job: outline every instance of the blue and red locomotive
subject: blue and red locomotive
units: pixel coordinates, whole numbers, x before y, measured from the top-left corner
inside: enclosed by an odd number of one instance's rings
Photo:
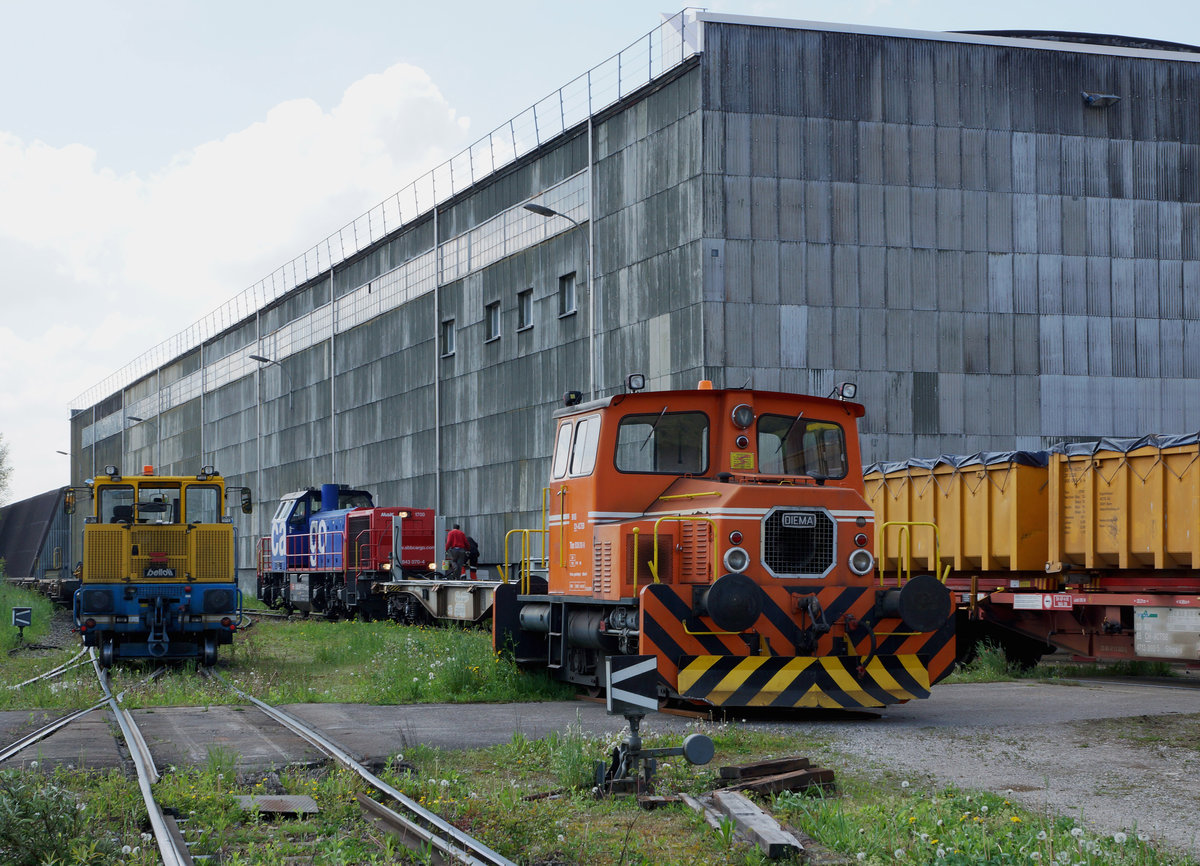
[[[371,590],[374,584],[398,579],[405,575],[427,576],[430,561],[434,556],[434,512],[430,509],[375,506],[370,492],[332,483],[284,495],[271,521],[271,535],[260,542],[257,597],[272,607],[337,616],[358,615],[368,619],[387,616],[387,602]]]

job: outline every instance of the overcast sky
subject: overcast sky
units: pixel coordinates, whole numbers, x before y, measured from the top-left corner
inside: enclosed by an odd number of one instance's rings
[[[62,0],[52,3],[0,0],[4,36],[0,65],[0,424],[14,470],[8,501],[20,500],[68,482],[69,420],[71,399],[196,320],[521,111],[658,26],[661,13],[682,9],[644,0],[460,2],[257,0]],[[1043,29],[1114,33],[1200,44],[1200,15],[1194,2],[1045,0],[975,3],[964,0],[864,0],[860,2],[729,2],[709,2],[709,11],[928,30]]]

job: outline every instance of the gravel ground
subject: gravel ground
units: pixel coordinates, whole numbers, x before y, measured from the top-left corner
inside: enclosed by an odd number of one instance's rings
[[[1159,847],[1200,857],[1200,689],[1111,683],[1054,684],[1001,683],[941,686],[924,706],[910,705],[893,709],[879,722],[853,725],[819,724],[817,728],[832,750],[879,774],[884,784],[904,782],[936,788],[948,784],[1006,794],[1032,810],[1071,816],[1094,832],[1147,832]],[[940,714],[936,708],[939,702],[955,704]]]

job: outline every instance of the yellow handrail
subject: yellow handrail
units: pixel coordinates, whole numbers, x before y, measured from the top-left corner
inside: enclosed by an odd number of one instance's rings
[[[544,540],[548,530],[525,529],[520,528],[511,530],[505,534],[503,564],[499,566],[502,577],[502,582],[506,583],[510,582],[509,567],[509,541],[512,535],[519,533],[521,537],[521,548],[520,557],[518,561],[521,578],[521,592],[527,595],[529,588],[529,576],[533,561],[530,540],[531,534],[541,534]],[[545,560],[544,556],[538,561],[544,564]]]
[[[708,523],[713,530],[713,553],[712,557],[713,565],[713,582],[716,582],[718,575],[718,563],[720,562],[718,536],[715,521],[711,518],[696,515],[686,516],[673,515],[662,517],[655,521],[654,528],[654,554],[651,569],[655,584],[661,582],[658,571],[659,561],[659,546],[658,541],[660,524],[665,521],[682,522],[696,521]]]
[[[941,564],[940,543],[937,524],[927,521],[887,521],[879,527],[879,537],[881,541],[879,548],[879,582],[882,587],[884,580],[884,554],[887,536],[885,530],[893,526],[899,529],[897,542],[900,548],[896,572],[898,587],[912,577],[912,528],[917,527],[928,527],[933,531],[934,551],[934,574],[944,584],[950,571],[949,563],[943,572]]]
[[[692,499],[701,497],[716,496],[720,496],[723,494],[718,491],[707,491],[682,494],[666,495],[660,496],[659,500],[663,501],[681,499]]]

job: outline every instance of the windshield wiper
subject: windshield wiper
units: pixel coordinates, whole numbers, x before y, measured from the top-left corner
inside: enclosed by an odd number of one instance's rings
[[[803,418],[804,414],[802,410],[793,420],[781,439],[780,444],[777,450],[777,453],[782,452],[787,440],[790,436],[798,424]]]
[[[646,438],[639,448],[639,451],[643,450],[652,437],[658,424],[667,411],[668,406],[665,404],[662,410],[651,426]]]

